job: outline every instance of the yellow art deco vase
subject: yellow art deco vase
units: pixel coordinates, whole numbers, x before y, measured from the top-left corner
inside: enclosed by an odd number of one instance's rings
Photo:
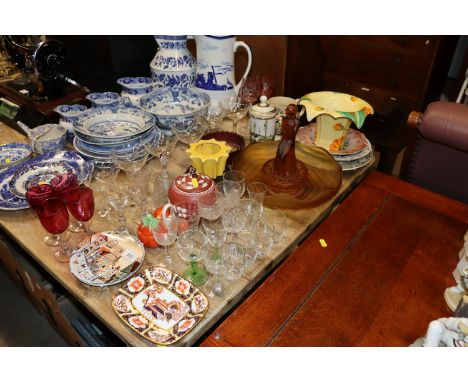
[[[190,144],[188,149],[186,151],[189,155],[192,164],[198,172],[202,173],[214,179],[215,178],[223,174],[230,151],[230,147],[224,142],[213,139],[203,140]]]

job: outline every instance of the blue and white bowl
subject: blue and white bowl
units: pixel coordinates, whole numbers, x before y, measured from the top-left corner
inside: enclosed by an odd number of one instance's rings
[[[59,124],[64,127],[67,131],[67,138],[70,142],[74,137],[73,126],[74,122],[76,121],[80,114],[87,110],[87,106],[75,104],[77,105],[60,105],[53,109],[60,115]]]
[[[157,126],[162,129],[164,134],[168,135],[172,135],[171,129],[171,125],[176,122],[190,121],[194,119],[194,113],[198,112],[209,107],[210,103],[210,99],[208,95],[194,89],[188,88],[160,88],[144,96],[140,100],[140,108],[154,115]]]
[[[133,107],[139,107],[139,101],[142,96],[149,93],[153,91],[153,80],[148,77],[122,77],[115,82],[122,86],[121,97],[125,97],[129,99]]]
[[[151,129],[154,125],[154,118],[151,114],[139,109],[131,107],[119,107],[114,109],[97,109],[95,108],[87,110],[80,115],[74,125],[75,134],[81,139],[89,143],[98,144],[114,144],[128,141],[142,134]]]
[[[114,108],[119,106],[121,102],[119,94],[114,92],[103,92],[99,93],[89,93],[86,97],[92,104],[94,108]]]

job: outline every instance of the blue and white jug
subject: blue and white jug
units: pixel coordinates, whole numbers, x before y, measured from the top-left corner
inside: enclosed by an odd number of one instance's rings
[[[212,104],[231,97],[238,94],[239,87],[243,80],[248,74],[251,68],[252,58],[251,50],[247,44],[241,41],[236,41],[236,36],[226,36],[198,35],[195,36],[197,56],[196,75],[195,86],[210,96]],[[248,58],[247,68],[238,85],[235,84],[234,54],[239,46],[247,50]]]
[[[160,48],[150,64],[153,79],[156,86],[167,87],[193,87],[195,80],[195,73],[196,63],[194,58],[191,54],[187,47],[187,35],[176,36],[162,35],[156,35],[155,39]]]

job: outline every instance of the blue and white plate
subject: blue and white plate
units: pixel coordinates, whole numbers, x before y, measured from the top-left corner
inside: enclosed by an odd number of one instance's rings
[[[154,118],[151,114],[137,108],[125,107],[119,107],[114,109],[88,109],[80,115],[74,125],[75,132],[85,141],[95,143],[118,143],[117,139],[122,139],[131,138],[146,132],[154,126]]]
[[[133,140],[123,143],[119,143],[108,145],[101,145],[87,142],[79,137],[74,138],[74,143],[75,147],[83,151],[88,152],[99,154],[109,154],[113,150],[129,150],[133,148],[139,144],[145,144],[149,142],[157,137],[161,134],[160,130],[156,128],[152,128],[147,132]]]
[[[11,192],[19,198],[24,198],[28,189],[31,185],[43,183],[47,184],[57,175],[63,173],[74,173],[78,176],[82,177],[81,172],[81,167],[77,162],[61,160],[63,161],[54,161],[40,162],[35,164],[31,164],[27,166],[23,166],[15,172],[10,182]]]
[[[0,173],[0,209],[5,210],[19,210],[28,208],[29,206],[26,199],[20,198],[12,192],[10,184],[16,172],[24,168],[37,165],[38,164],[51,162],[64,161],[70,162],[70,166],[76,171],[77,176],[80,181],[84,180],[89,174],[89,168],[85,164],[85,159],[75,152],[69,151],[64,151],[56,153],[51,152],[31,159],[26,160],[15,166],[13,166]]]
[[[0,168],[8,167],[17,164],[32,155],[32,150],[30,145],[23,143],[11,143],[5,144],[0,146]]]

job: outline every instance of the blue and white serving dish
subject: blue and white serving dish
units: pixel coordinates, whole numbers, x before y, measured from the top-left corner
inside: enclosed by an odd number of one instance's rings
[[[192,88],[160,88],[144,96],[140,100],[140,108],[147,112],[151,113],[155,118],[156,125],[163,130],[163,134],[172,135],[171,127],[174,123],[179,122],[189,121],[194,119],[194,113],[198,112],[209,107],[210,103],[210,99],[208,95],[196,90]]]
[[[59,124],[64,127],[67,131],[67,136],[68,140],[72,140],[74,136],[73,127],[75,121],[76,121],[80,114],[87,110],[87,106],[81,105],[76,104],[74,105],[60,105],[53,109],[60,115]]]
[[[144,133],[149,130],[154,126],[154,117],[150,114],[140,109],[128,107],[120,107],[113,109],[89,109],[82,113],[74,124],[74,130],[76,135],[81,139],[89,143],[102,144],[113,144],[126,141]]]
[[[109,108],[118,107],[120,104],[120,95],[115,92],[98,92],[94,93],[89,93],[86,97],[92,104],[94,108]]]
[[[17,164],[29,158],[32,154],[32,150],[30,145],[23,143],[10,143],[8,144],[0,145],[0,168],[4,168],[12,166]]]
[[[146,77],[124,77],[117,80],[117,83],[122,86],[121,96],[129,99],[133,107],[139,107],[139,101],[141,97],[153,91],[153,82],[152,78]]]
[[[35,158],[25,160],[19,164],[8,168],[0,174],[0,210],[18,210],[25,209],[29,207],[28,203],[24,197],[18,197],[17,194],[21,194],[20,187],[15,184],[15,193],[11,183],[16,173],[21,173],[23,177],[27,174],[27,177],[34,177],[37,171],[47,171],[51,172],[55,169],[58,169],[57,162],[61,163],[64,169],[72,171],[76,174],[79,181],[81,182],[89,176],[90,167],[85,166],[85,159],[75,152],[69,151],[64,151],[57,153],[52,152],[41,155]],[[28,170],[28,169],[37,168],[34,170]]]

